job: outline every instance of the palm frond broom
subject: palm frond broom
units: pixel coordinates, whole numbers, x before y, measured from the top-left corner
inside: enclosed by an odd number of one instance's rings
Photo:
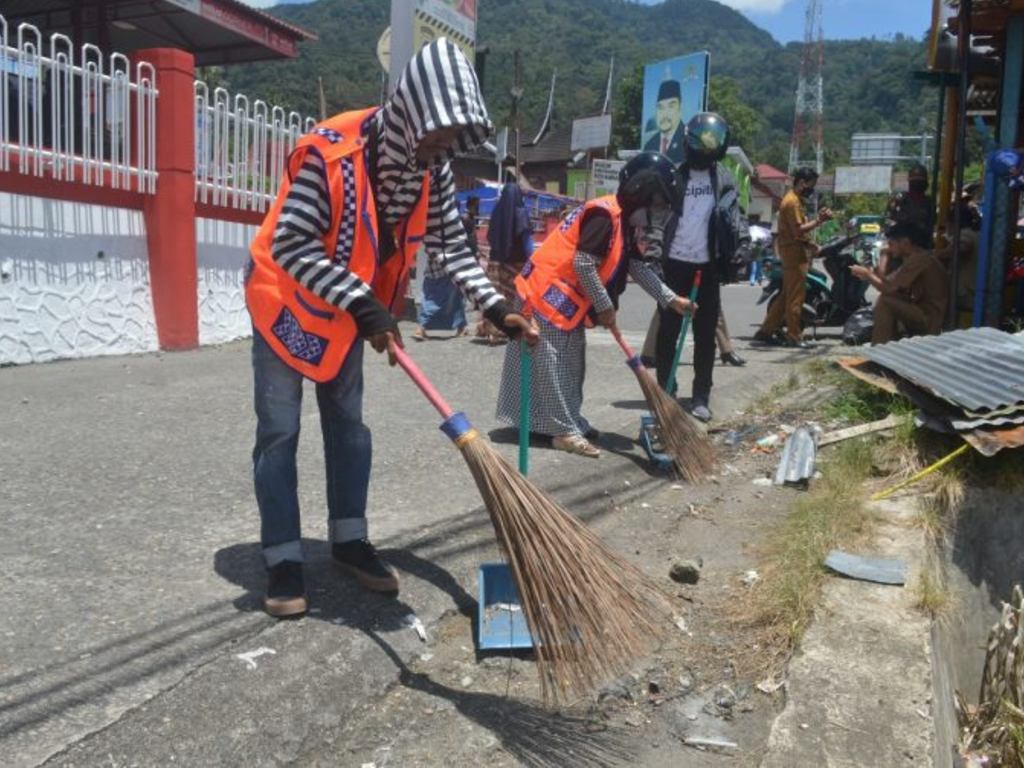
[[[715,471],[717,460],[715,449],[704,429],[682,408],[674,397],[660,387],[654,375],[649,371],[623,338],[619,329],[615,328],[612,333],[627,359],[627,364],[635,374],[649,409],[657,422],[665,450],[672,457],[675,468],[681,478],[691,483],[703,480]],[[684,317],[677,345],[668,389],[672,388],[689,324],[689,314]],[[690,302],[695,301],[700,282],[699,271],[690,295]]]
[[[594,533],[516,470],[469,422],[464,413],[455,412],[403,350],[397,349],[398,363],[444,419],[440,429],[459,447],[478,488],[511,571],[534,642],[543,698],[546,702],[563,701],[591,692],[604,683],[626,673],[668,631],[672,608],[667,597],[652,580],[605,545]]]

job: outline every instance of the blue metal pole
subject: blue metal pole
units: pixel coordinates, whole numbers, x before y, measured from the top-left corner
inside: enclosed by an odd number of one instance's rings
[[[1009,19],[1005,34],[1005,48],[998,128],[998,145],[1004,148],[1015,148],[1018,138],[1018,122],[1020,118],[1022,85],[1024,65],[1024,15],[1017,14]],[[1005,283],[1005,267],[1012,221],[1016,226],[1016,214],[1010,210],[1010,191],[1004,183],[995,185],[992,209],[988,271],[983,277],[979,272],[979,281],[984,278],[987,291],[985,323],[994,326],[998,325],[1002,312],[1003,291]],[[986,182],[986,196],[990,193]],[[990,198],[986,197],[986,207]]]
[[[973,309],[972,325],[977,328],[985,323],[985,312],[989,296],[989,286],[988,282],[990,257],[995,223],[993,211],[995,206],[996,188],[1002,186],[998,184],[990,155],[986,156],[984,184],[984,197],[982,209],[982,223],[977,252],[975,291]]]

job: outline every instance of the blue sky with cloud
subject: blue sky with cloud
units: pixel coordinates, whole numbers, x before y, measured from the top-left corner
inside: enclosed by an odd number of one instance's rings
[[[823,31],[827,39],[844,39],[868,37],[887,38],[897,33],[914,37],[921,37],[930,24],[931,4],[929,0],[824,0]],[[801,40],[803,36],[806,0],[719,0],[724,4],[734,8],[782,42]],[[253,6],[263,8],[278,4],[283,0],[243,0]],[[485,13],[487,2],[499,2],[503,0],[480,0],[481,11]],[[646,4],[655,4],[663,0],[637,0]],[[284,2],[301,2],[309,0],[284,0]]]

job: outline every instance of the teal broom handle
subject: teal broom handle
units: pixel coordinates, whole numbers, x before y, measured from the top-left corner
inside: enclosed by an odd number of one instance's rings
[[[669,376],[666,385],[665,391],[670,394],[674,393],[676,382],[676,376],[682,353],[692,316],[690,311],[683,315],[682,323]],[[689,301],[693,304],[696,300],[702,277],[702,270],[697,270],[695,277],[694,282],[689,295]]]

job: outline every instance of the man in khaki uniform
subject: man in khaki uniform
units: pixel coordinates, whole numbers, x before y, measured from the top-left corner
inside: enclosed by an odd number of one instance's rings
[[[754,337],[754,341],[765,343],[776,343],[776,334],[785,322],[786,332],[783,344],[790,347],[807,348],[807,343],[802,340],[801,314],[805,296],[807,274],[812,260],[819,248],[809,238],[810,232],[833,217],[829,208],[822,208],[815,219],[808,221],[804,213],[802,200],[810,197],[813,193],[819,176],[814,169],[804,167],[796,170],[793,175],[793,187],[783,198],[779,210],[777,246],[783,269],[782,296],[772,304],[763,324]]]
[[[902,265],[886,277],[881,277],[872,270],[859,265],[850,266],[851,273],[856,277],[870,282],[880,293],[874,308],[873,344],[882,344],[900,338],[900,326],[909,334],[937,334],[942,330],[948,296],[948,276],[946,270],[931,251],[927,250],[928,233],[911,222],[897,222],[886,233],[890,255],[902,261]]]

